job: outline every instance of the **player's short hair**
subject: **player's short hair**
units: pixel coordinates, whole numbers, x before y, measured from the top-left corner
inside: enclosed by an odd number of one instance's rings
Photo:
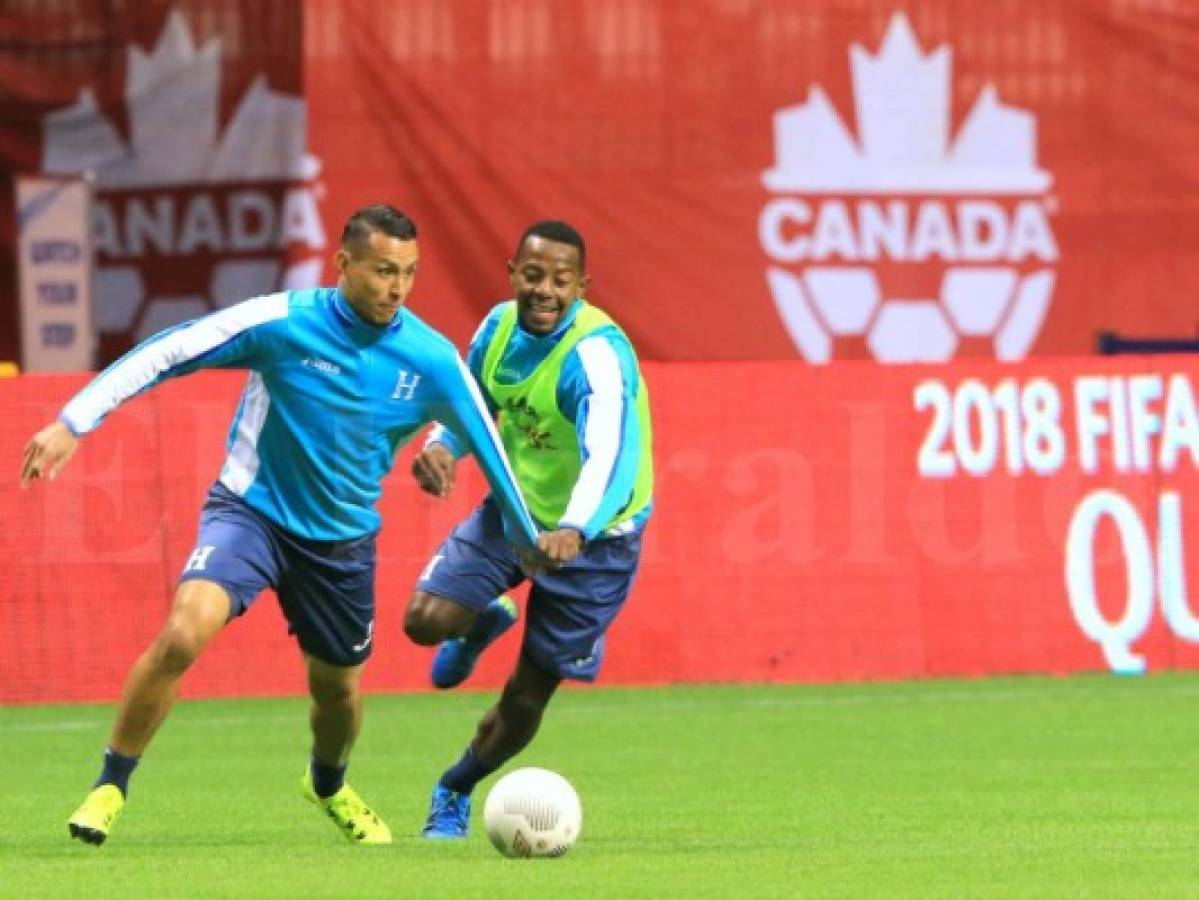
[[[575,247],[578,251],[580,271],[585,271],[585,242],[580,233],[572,226],[564,221],[558,220],[543,220],[530,225],[523,233],[517,243],[514,258],[518,257],[527,239],[531,237],[539,237],[543,239],[565,244]]]
[[[344,226],[340,244],[356,257],[368,244],[371,234],[378,232],[402,240],[414,240],[417,236],[417,229],[415,223],[401,211],[388,204],[373,204],[361,208],[351,215]]]

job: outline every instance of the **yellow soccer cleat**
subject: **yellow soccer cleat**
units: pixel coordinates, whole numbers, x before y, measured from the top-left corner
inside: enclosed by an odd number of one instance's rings
[[[306,799],[320,807],[348,840],[361,844],[370,845],[390,844],[392,840],[390,828],[372,811],[347,782],[335,794],[327,798],[319,798],[315,793],[310,770],[306,769],[301,781],[301,790]]]
[[[103,784],[93,789],[69,820],[68,825],[71,836],[97,846],[104,843],[125,804],[125,799],[119,788],[112,784]]]

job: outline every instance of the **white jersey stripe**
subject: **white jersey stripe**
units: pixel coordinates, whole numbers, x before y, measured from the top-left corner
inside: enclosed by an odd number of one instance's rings
[[[592,392],[589,398],[583,444],[586,457],[566,510],[561,521],[583,525],[591,522],[603,500],[619,455],[624,417],[624,383],[618,356],[609,342],[599,335],[581,340],[575,348]]]
[[[235,440],[226,460],[220,476],[221,483],[239,496],[243,496],[252,484],[258,472],[260,461],[257,451],[257,444],[270,407],[270,397],[259,372],[252,372],[245,388],[240,416],[237,423]]]
[[[169,332],[131,352],[95,379],[63,408],[62,417],[76,434],[83,434],[94,429],[105,416],[123,402],[155,383],[176,368],[226,343],[251,327],[288,316],[288,296],[285,291],[252,299],[209,315]]]
[[[532,518],[503,446],[502,442],[491,413],[470,370],[455,353],[455,359],[463,380],[485,426],[508,478],[514,489],[514,494],[526,516],[531,520]]]

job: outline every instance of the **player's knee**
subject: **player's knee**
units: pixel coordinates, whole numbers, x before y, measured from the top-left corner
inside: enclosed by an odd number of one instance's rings
[[[433,616],[423,609],[409,606],[404,619],[404,630],[407,637],[416,644],[423,646],[430,646],[435,645],[441,641],[443,636]]]
[[[186,670],[199,655],[209,640],[220,630],[229,614],[230,600],[223,587],[206,581],[190,580],[181,583],[174,598],[171,611],[153,646],[155,664],[161,671],[178,674]]]
[[[356,682],[348,680],[310,680],[309,688],[312,699],[319,706],[325,707],[350,705],[355,701],[357,692]]]
[[[404,622],[404,631],[408,638],[418,645],[433,646],[450,637],[456,637],[464,630],[454,618],[455,605],[437,597],[418,591],[412,597],[405,613]]]
[[[203,647],[204,641],[198,629],[188,622],[172,616],[167,622],[155,642],[155,658],[158,668],[167,672],[180,673],[186,670],[198,656]]]

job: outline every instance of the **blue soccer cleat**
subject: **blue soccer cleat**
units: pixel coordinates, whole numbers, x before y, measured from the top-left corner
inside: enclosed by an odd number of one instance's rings
[[[459,685],[469,676],[482,652],[517,621],[519,611],[514,601],[506,596],[501,596],[487,605],[465,637],[447,640],[441,643],[434,658],[431,670],[431,680],[435,687],[445,689]]]
[[[462,839],[468,834],[471,806],[471,796],[453,791],[439,783],[434,787],[428,818],[422,832],[423,836],[428,839]]]

